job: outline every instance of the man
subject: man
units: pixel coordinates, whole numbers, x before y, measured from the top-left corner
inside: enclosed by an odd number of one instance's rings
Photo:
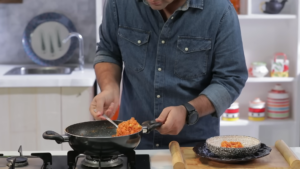
[[[120,91],[120,83],[123,61],[124,63],[123,81],[119,119],[127,120],[134,116],[139,123],[155,119],[163,124],[159,129],[147,135],[143,135],[139,149],[167,148],[170,141],[177,140],[181,146],[193,146],[200,141],[219,134],[219,118],[223,113],[239,95],[248,77],[245,62],[238,18],[235,10],[229,0],[107,0],[105,6],[103,21],[100,27],[100,40],[95,61],[95,69],[97,80],[102,92],[93,99],[90,108],[90,112],[96,120],[101,120],[103,113],[112,117],[119,103]]]

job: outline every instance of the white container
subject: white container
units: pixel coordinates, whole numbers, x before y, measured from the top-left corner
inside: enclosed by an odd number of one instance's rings
[[[260,109],[265,108],[265,104],[267,104],[259,99],[261,98],[255,98],[254,100],[249,103],[249,107],[255,109]]]
[[[252,63],[252,73],[254,77],[262,77],[266,76],[269,72],[267,68],[265,63],[261,62],[256,62]]]

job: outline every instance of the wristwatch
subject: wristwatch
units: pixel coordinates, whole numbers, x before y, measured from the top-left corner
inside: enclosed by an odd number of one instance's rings
[[[192,105],[188,103],[185,103],[183,106],[185,107],[187,112],[186,117],[186,124],[188,125],[192,125],[196,124],[199,119],[199,117],[198,113]]]

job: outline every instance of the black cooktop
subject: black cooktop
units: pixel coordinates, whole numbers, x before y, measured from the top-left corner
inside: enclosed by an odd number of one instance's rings
[[[52,159],[52,166],[48,169],[70,169],[67,167],[69,167],[67,163],[67,156],[53,156]],[[134,167],[130,167],[132,168],[141,169],[150,169],[150,159],[149,155],[136,155],[135,158],[136,159],[136,163]],[[106,168],[104,169],[129,169],[126,164],[127,164],[127,159],[125,156],[121,156],[119,157],[123,162],[123,164],[119,166]],[[81,164],[83,159],[86,157],[84,156],[80,156],[78,159],[76,167],[76,169],[93,169],[90,167],[86,167]]]
[[[22,156],[22,149],[20,146],[19,152],[21,156],[13,156],[9,157],[2,154],[0,154],[0,169],[15,169],[19,168],[26,169],[92,169],[94,168],[99,169],[98,165],[99,163],[98,159],[92,157],[79,154],[73,151],[69,151],[67,155],[57,156],[50,153],[32,153],[31,156]],[[148,154],[140,155],[136,155],[134,151],[133,151],[126,155],[119,155],[114,157],[113,159],[109,158],[102,158],[101,165],[104,165],[100,168],[111,169],[150,169],[150,158]],[[95,165],[88,167],[91,164],[95,164]]]

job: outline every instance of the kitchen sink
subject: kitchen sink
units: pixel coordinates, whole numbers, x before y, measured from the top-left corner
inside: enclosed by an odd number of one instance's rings
[[[60,75],[71,74],[74,69],[74,67],[29,67],[23,66],[25,67],[17,67],[13,68],[4,74],[5,75]]]

